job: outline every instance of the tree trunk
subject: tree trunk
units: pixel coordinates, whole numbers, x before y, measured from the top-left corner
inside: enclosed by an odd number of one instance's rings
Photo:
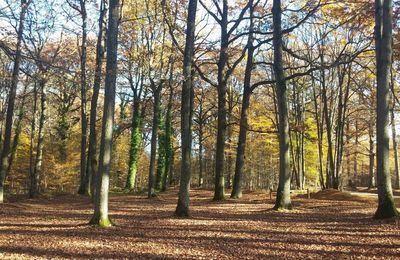
[[[239,134],[236,155],[235,175],[234,176],[232,193],[231,194],[231,198],[242,198],[242,186],[244,169],[245,157],[246,144],[248,124],[248,110],[250,105],[251,85],[251,79],[253,67],[254,46],[253,45],[253,36],[252,32],[249,34],[247,46],[248,50],[244,81],[242,102]],[[253,0],[250,0],[250,32],[253,28],[253,13],[254,11]]]
[[[117,64],[118,34],[118,27],[120,11],[120,4],[119,0],[110,0],[107,45],[107,60],[106,67],[105,90],[103,115],[102,130],[99,161],[99,167],[94,209],[94,213],[90,223],[104,227],[112,226],[112,223],[108,215],[108,203],[109,181],[112,151],[112,142],[114,123],[115,100],[116,88]]]
[[[19,140],[22,130],[22,120],[24,119],[25,113],[25,106],[27,90],[27,85],[25,85],[24,88],[22,95],[23,95],[20,105],[17,120],[15,124],[15,133],[12,144],[11,148],[11,152],[9,164],[6,174],[6,178],[10,172],[14,161],[16,156],[18,144],[19,144]]]
[[[377,138],[377,174],[378,196],[378,207],[374,217],[377,219],[391,218],[399,215],[394,203],[391,182],[391,178],[389,166],[389,135],[388,131],[389,113],[389,77],[392,58],[392,28],[393,6],[392,0],[375,0],[375,37],[377,72],[376,71],[377,81],[377,128],[376,132]]]
[[[21,10],[19,19],[19,23],[17,35],[16,51],[15,56],[14,65],[12,75],[11,84],[8,96],[6,120],[4,135],[4,139],[1,152],[0,161],[0,203],[3,203],[4,199],[4,182],[7,171],[9,167],[10,154],[11,150],[11,144],[12,130],[14,111],[16,95],[19,77],[19,73],[21,58],[21,45],[23,38],[24,25],[26,13],[31,0],[21,0]]]
[[[276,200],[274,208],[275,210],[284,209],[291,209],[292,205],[290,197],[290,167],[289,144],[289,126],[287,100],[287,90],[285,77],[284,73],[282,53],[283,40],[282,37],[282,19],[281,0],[274,0],[272,9],[273,17],[273,37],[274,59],[274,63],[273,67],[276,80],[276,90],[279,118],[279,154],[280,163],[279,176],[279,181]]]
[[[396,180],[395,187],[398,189],[400,189],[400,176],[399,169],[398,150],[396,132],[396,128],[394,110],[394,106],[395,102],[393,102],[393,105],[391,111],[391,116],[392,134],[392,141],[394,154],[395,168],[395,174]]]
[[[82,32],[81,55],[80,59],[81,67],[80,77],[81,91],[81,138],[80,175],[80,186],[78,192],[80,194],[84,194],[87,192],[88,182],[89,180],[86,176],[86,159],[87,137],[87,108],[86,110],[87,102],[86,71],[87,49],[87,15],[86,11],[85,0],[80,0],[80,7],[82,22]]]
[[[370,189],[376,186],[375,181],[374,166],[375,160],[374,145],[374,141],[373,137],[374,133],[373,124],[373,119],[372,115],[370,121],[369,126],[369,184],[368,189]],[[371,113],[372,114],[372,110]]]
[[[132,191],[135,189],[137,166],[139,159],[141,147],[142,137],[141,129],[142,121],[140,107],[140,101],[134,100],[133,108],[133,112],[131,132],[131,139],[129,155],[129,166],[126,184],[125,187],[126,191]]]
[[[155,86],[153,82],[153,95],[154,95],[152,128],[151,143],[150,164],[149,168],[148,189],[148,198],[154,197],[156,195],[155,192],[155,187],[156,164],[157,142],[157,134],[160,109],[160,103],[161,91],[163,82],[159,82],[160,86]]]
[[[173,70],[171,70],[170,87],[169,101],[168,101],[166,117],[165,126],[165,164],[164,175],[162,176],[161,185],[161,189],[159,189],[163,192],[167,190],[168,183],[167,180],[171,169],[172,157],[172,132],[173,134],[172,125],[172,111],[173,91],[172,82]]]
[[[34,198],[39,194],[40,190],[40,176],[42,172],[43,153],[44,143],[44,126],[46,118],[47,108],[46,84],[45,79],[41,79],[40,82],[41,100],[40,104],[41,108],[41,112],[39,122],[38,136],[38,140],[36,150],[36,155],[34,168],[33,173],[31,176],[31,183],[29,193],[30,198]]]
[[[165,127],[164,118],[162,118],[162,114],[160,110],[159,112],[158,125],[158,129],[157,133],[158,137],[158,149],[157,153],[158,153],[157,159],[156,180],[156,184],[155,186],[156,190],[160,191],[161,190],[162,182],[163,179],[165,174],[165,165],[166,161],[165,152],[166,148],[165,139]]]
[[[103,60],[105,52],[105,46],[103,46],[103,42],[105,33],[105,29],[103,25],[105,20],[106,13],[105,0],[102,0],[101,2],[99,18],[99,31],[97,39],[96,49],[95,73],[94,78],[93,93],[91,101],[89,122],[90,126],[89,133],[89,139],[87,161],[87,169],[86,176],[87,180],[85,182],[91,185],[87,185],[87,189],[86,193],[90,193],[94,199],[97,179],[97,168],[98,166],[96,157],[97,151],[97,132],[96,128],[97,114],[98,99],[101,86]]]
[[[323,144],[322,146],[323,138],[323,122],[321,122],[322,118],[319,111],[318,110],[318,104],[317,97],[315,89],[315,84],[314,77],[312,77],[313,93],[315,112],[315,116],[317,127],[318,147],[319,168],[320,182],[321,188],[325,190],[325,183],[323,173],[323,166],[324,168],[323,161]]]
[[[225,187],[224,169],[225,161],[225,155],[226,129],[226,118],[227,114],[226,107],[226,99],[227,87],[226,70],[228,55],[227,51],[229,43],[227,25],[228,27],[228,4],[227,0],[223,0],[222,16],[221,21],[221,42],[218,66],[218,106],[217,135],[216,154],[215,177],[214,196],[213,200],[219,201],[224,199]]]
[[[190,213],[189,210],[189,196],[191,173],[191,142],[192,138],[191,127],[191,117],[192,101],[191,94],[193,87],[193,81],[192,74],[194,49],[196,17],[197,5],[197,0],[189,0],[185,48],[184,52],[183,71],[183,75],[184,79],[182,87],[181,104],[181,149],[182,155],[179,193],[177,206],[174,214],[179,217],[188,217]]]
[[[31,123],[30,136],[30,163],[29,172],[30,180],[32,180],[34,176],[34,144],[36,125],[36,121],[37,103],[37,99],[38,93],[37,88],[37,84],[35,81],[33,92],[34,92],[33,103],[32,119]],[[29,187],[31,187],[31,183],[33,183],[30,181]]]

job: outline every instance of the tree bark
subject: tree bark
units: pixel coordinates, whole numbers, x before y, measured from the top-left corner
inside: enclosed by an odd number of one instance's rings
[[[12,128],[13,122],[16,95],[19,77],[19,73],[21,60],[21,45],[23,38],[24,25],[26,13],[30,3],[31,3],[31,0],[21,0],[21,10],[19,20],[19,24],[17,33],[17,37],[16,50],[13,70],[12,75],[11,84],[8,96],[8,100],[4,138],[0,159],[0,203],[3,203],[4,199],[4,182],[7,170],[8,170],[9,166],[11,147]]]
[[[274,0],[272,9],[273,19],[273,37],[274,59],[274,63],[273,67],[276,80],[276,91],[278,107],[279,119],[279,158],[280,162],[279,175],[279,180],[276,200],[274,208],[275,210],[284,209],[291,209],[292,205],[290,197],[290,167],[289,144],[289,126],[287,100],[287,90],[283,66],[282,49],[283,44],[282,29],[282,19],[281,0]]]
[[[97,178],[97,170],[98,166],[96,157],[97,151],[97,132],[96,127],[97,115],[98,99],[101,86],[102,74],[103,60],[105,52],[105,45],[103,43],[105,36],[105,30],[104,25],[106,14],[106,0],[102,0],[101,2],[99,18],[99,29],[96,46],[95,76],[94,77],[93,93],[91,101],[89,123],[90,127],[89,132],[89,139],[87,161],[87,171],[86,175],[87,181],[90,185],[87,185],[87,193],[91,192],[89,193],[95,198],[95,193]]]
[[[389,97],[390,91],[389,82],[389,78],[392,59],[392,28],[393,4],[393,0],[375,0],[375,46],[377,70],[376,74],[377,78],[377,124],[376,128],[377,142],[377,174],[378,196],[378,207],[374,217],[377,219],[391,218],[399,215],[394,203],[389,165],[389,135],[388,131],[389,113]]]
[[[239,134],[236,155],[235,175],[234,176],[232,193],[231,194],[231,198],[242,198],[242,186],[244,169],[246,144],[248,124],[248,110],[250,105],[251,85],[251,79],[253,67],[254,46],[253,45],[253,36],[252,31],[248,37],[248,41],[247,46],[248,50],[244,81],[243,86],[243,92],[241,112]],[[253,0],[250,0],[250,32],[253,28],[253,13],[254,11]]]
[[[36,155],[33,173],[31,176],[30,183],[31,183],[29,193],[29,197],[32,198],[36,197],[40,192],[40,179],[42,171],[43,154],[44,144],[44,125],[46,120],[47,106],[46,85],[46,81],[43,77],[39,83],[40,85],[41,97],[40,101],[41,111],[39,122],[38,136],[38,140],[36,150]],[[41,76],[44,77],[44,75]]]
[[[87,103],[87,97],[86,74],[87,48],[87,21],[86,4],[86,0],[80,0],[80,11],[82,22],[82,32],[81,53],[80,62],[81,70],[80,74],[81,94],[81,136],[80,175],[80,186],[78,192],[80,194],[84,194],[87,192],[88,182],[89,180],[86,176],[86,164],[87,134],[87,130],[88,126],[87,121],[87,113],[86,109]]]
[[[213,200],[217,201],[224,200],[225,188],[224,168],[225,162],[225,155],[226,129],[226,115],[227,117],[226,104],[227,83],[226,74],[226,68],[228,59],[228,55],[227,51],[229,43],[228,28],[228,0],[223,0],[222,14],[221,21],[221,43],[218,64],[218,104],[217,135],[216,154],[215,177],[214,196]]]
[[[194,51],[195,31],[197,4],[197,0],[189,0],[185,48],[184,52],[183,71],[183,75],[184,79],[182,87],[181,102],[181,157],[181,166],[180,183],[177,207],[176,206],[175,215],[179,217],[189,217],[190,213],[189,208],[190,199],[189,198],[190,183],[191,177],[191,142],[192,138],[191,127],[191,116],[192,102],[191,94],[193,87],[193,80],[192,75]]]
[[[148,198],[154,197],[156,195],[155,192],[156,163],[157,143],[157,137],[160,108],[160,102],[162,86],[163,82],[160,82],[158,86],[156,86],[152,82],[153,88],[153,98],[154,96],[153,105],[153,115],[152,126],[151,143],[150,164],[149,168],[148,187]]]
[[[110,0],[107,45],[107,60],[106,67],[105,90],[103,115],[102,130],[99,161],[99,168],[94,209],[94,213],[90,223],[104,227],[112,226],[112,222],[108,215],[108,203],[109,181],[112,151],[112,142],[114,123],[115,100],[116,88],[117,66],[118,33],[118,27],[120,12],[120,0]]]

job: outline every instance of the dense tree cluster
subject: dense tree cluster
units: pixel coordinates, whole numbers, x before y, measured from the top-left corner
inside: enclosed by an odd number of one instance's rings
[[[0,202],[10,193],[27,193],[32,198],[43,192],[67,191],[92,196],[95,210],[91,223],[106,226],[113,224],[108,215],[108,190],[124,192],[147,192],[149,199],[175,185],[179,185],[178,203],[175,214],[181,217],[189,216],[190,186],[214,189],[214,200],[224,200],[228,188],[232,198],[240,199],[244,190],[277,190],[275,209],[291,209],[290,189],[319,189],[363,186],[378,187],[379,205],[375,218],[386,218],[399,215],[393,203],[392,186],[400,188],[397,136],[399,76],[398,9],[390,0],[362,1],[339,1],[195,0],[180,1],[150,0],[137,1],[129,0],[40,0],[0,1]]]

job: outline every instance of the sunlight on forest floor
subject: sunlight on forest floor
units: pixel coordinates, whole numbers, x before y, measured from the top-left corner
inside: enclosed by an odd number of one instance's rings
[[[188,258],[224,259],[229,258],[251,259],[272,258],[319,258],[324,257],[341,259],[354,258],[379,258],[392,259],[400,256],[400,224],[392,221],[376,221],[372,219],[376,204],[369,200],[353,201],[340,201],[329,198],[316,198],[308,199],[300,195],[293,199],[295,210],[288,212],[278,212],[271,210],[274,201],[269,199],[269,194],[261,193],[247,193],[242,200],[227,200],[223,202],[211,202],[212,195],[210,191],[192,190],[192,219],[177,219],[172,216],[176,205],[176,189],[172,191],[150,200],[140,196],[128,195],[112,196],[110,203],[110,213],[117,226],[107,229],[102,229],[86,225],[91,216],[92,207],[88,198],[81,196],[66,195],[45,199],[21,199],[0,206],[0,259],[56,258],[128,259],[160,258],[165,259]]]

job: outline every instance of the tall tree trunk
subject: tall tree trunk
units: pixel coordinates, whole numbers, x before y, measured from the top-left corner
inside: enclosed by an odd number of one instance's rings
[[[7,108],[6,121],[4,135],[4,139],[1,152],[0,161],[0,203],[3,203],[4,199],[4,182],[7,171],[9,167],[10,154],[11,150],[11,144],[12,130],[14,111],[16,95],[19,77],[20,64],[21,60],[21,45],[23,37],[24,25],[26,13],[31,0],[21,0],[21,10],[19,20],[19,24],[17,33],[17,37],[16,50],[12,75],[11,84],[8,96]]]
[[[323,173],[323,167],[324,169],[323,160],[323,144],[322,146],[323,138],[323,122],[320,121],[324,119],[320,116],[320,112],[318,110],[318,102],[316,93],[315,88],[315,84],[314,77],[312,77],[313,93],[315,112],[315,118],[317,126],[318,147],[319,168],[320,182],[321,188],[325,190],[325,183]]]
[[[38,136],[38,140],[36,150],[36,155],[34,168],[33,173],[31,177],[31,183],[29,192],[29,196],[32,198],[37,196],[40,191],[40,179],[42,172],[43,155],[44,143],[44,126],[46,119],[47,107],[46,80],[42,78],[40,81],[41,101],[40,99],[41,112],[39,122]],[[44,75],[41,76],[44,77]]]
[[[225,155],[226,129],[226,115],[227,117],[226,104],[227,83],[226,74],[226,68],[228,59],[228,55],[227,51],[229,43],[228,34],[228,0],[223,0],[222,14],[221,21],[221,42],[218,66],[218,108],[217,131],[216,158],[215,173],[215,177],[214,196],[213,200],[218,201],[224,199],[225,187],[224,169],[225,161]]]
[[[165,164],[164,175],[162,176],[161,185],[161,189],[160,189],[162,192],[167,190],[168,183],[167,180],[171,169],[172,157],[172,132],[173,134],[172,125],[172,108],[173,94],[172,78],[173,74],[173,70],[171,68],[171,74],[169,86],[170,88],[169,100],[168,102],[166,115],[165,126]]]
[[[182,87],[181,104],[181,149],[182,155],[179,193],[177,206],[174,214],[179,217],[188,217],[190,213],[189,208],[189,195],[191,175],[191,142],[192,138],[191,127],[191,117],[192,101],[191,94],[193,87],[192,69],[193,69],[194,44],[195,38],[196,13],[197,9],[197,0],[189,0],[185,48],[184,52],[183,71],[183,75],[184,79]]]
[[[113,131],[114,125],[115,96],[116,92],[117,62],[118,36],[118,27],[120,11],[120,4],[119,0],[110,0],[107,45],[107,60],[106,67],[105,90],[103,116],[101,141],[100,150],[98,176],[94,209],[94,213],[90,223],[104,227],[112,226],[112,223],[108,215],[108,204],[109,182],[110,168],[111,164]]]
[[[375,181],[374,166],[375,160],[374,141],[373,134],[374,136],[373,121],[373,115],[372,117],[373,112],[371,110],[371,117],[369,125],[369,184],[368,188],[370,189],[376,186]]]
[[[25,106],[27,90],[28,86],[26,85],[25,84],[24,89],[22,95],[22,99],[20,105],[17,119],[15,125],[15,133],[11,148],[11,152],[9,164],[6,174],[6,176],[10,173],[12,166],[16,156],[18,144],[19,144],[19,140],[22,130],[22,120],[24,119],[25,113]]]
[[[274,59],[274,63],[273,67],[276,80],[276,90],[279,118],[279,154],[280,163],[279,176],[279,180],[276,200],[274,208],[275,210],[284,209],[291,209],[292,205],[290,197],[290,167],[289,144],[289,126],[287,100],[287,90],[285,77],[284,73],[282,53],[283,40],[282,37],[282,19],[281,0],[274,0],[272,9],[273,19],[273,37]]]
[[[400,189],[400,177],[399,168],[398,149],[396,133],[396,128],[394,110],[394,106],[395,102],[393,102],[391,113],[392,141],[394,154],[395,168],[395,174],[396,180],[395,187],[398,189]]]
[[[242,102],[239,133],[236,155],[235,175],[234,176],[232,193],[231,194],[231,198],[242,198],[242,186],[244,169],[246,144],[248,124],[248,110],[250,105],[251,85],[251,79],[253,67],[254,46],[253,45],[253,35],[252,31],[254,26],[253,23],[253,13],[254,11],[253,0],[250,0],[250,33],[248,37],[247,48],[247,58],[244,81]]]
[[[152,83],[154,101],[153,102],[153,113],[152,128],[151,141],[150,164],[149,168],[148,189],[148,198],[154,197],[156,195],[155,192],[156,163],[157,143],[157,137],[160,108],[160,102],[162,86],[163,82],[160,82],[158,86],[156,86]]]
[[[80,0],[80,9],[82,21],[82,31],[81,54],[80,60],[81,66],[80,78],[81,90],[81,136],[80,175],[80,186],[78,192],[80,194],[85,194],[87,191],[88,183],[89,179],[86,176],[86,160],[87,138],[87,107],[87,98],[86,75],[87,47],[87,21],[86,4],[86,0]]]
[[[158,139],[157,161],[156,178],[156,182],[155,186],[156,190],[160,191],[161,190],[162,180],[164,178],[165,172],[165,164],[166,160],[165,153],[165,127],[164,118],[162,118],[162,114],[160,110],[159,114],[157,135],[158,135],[157,139]]]
[[[87,169],[86,176],[87,180],[85,182],[91,184],[86,187],[87,189],[86,194],[90,193],[95,198],[95,193],[97,178],[97,170],[98,166],[96,157],[97,151],[97,132],[96,127],[97,115],[98,99],[101,86],[103,61],[104,56],[105,52],[105,47],[103,43],[105,34],[105,30],[104,25],[106,14],[106,0],[101,0],[100,12],[98,21],[99,25],[99,29],[96,46],[96,50],[95,73],[94,78],[93,93],[91,101],[90,111],[89,126],[89,139],[87,159]]]
[[[37,88],[37,82],[35,82],[34,85],[33,94],[34,92],[33,102],[33,106],[32,117],[30,133],[30,163],[29,172],[30,180],[33,178],[34,174],[34,143],[36,126],[36,122],[37,102],[38,93]],[[31,187],[31,183],[30,181],[29,187]]]
[[[377,219],[391,218],[399,215],[394,203],[389,165],[389,135],[388,131],[389,113],[389,97],[390,91],[389,82],[389,78],[392,59],[392,28],[393,4],[393,0],[375,0],[375,37],[377,72],[376,71],[377,81],[377,153],[377,174],[378,196],[378,207],[374,217]]]
[[[133,109],[132,123],[131,132],[131,139],[129,155],[129,166],[126,184],[124,188],[128,191],[132,191],[135,189],[137,166],[139,159],[141,149],[142,135],[141,129],[142,121],[140,107],[140,101],[136,99],[134,100]]]

